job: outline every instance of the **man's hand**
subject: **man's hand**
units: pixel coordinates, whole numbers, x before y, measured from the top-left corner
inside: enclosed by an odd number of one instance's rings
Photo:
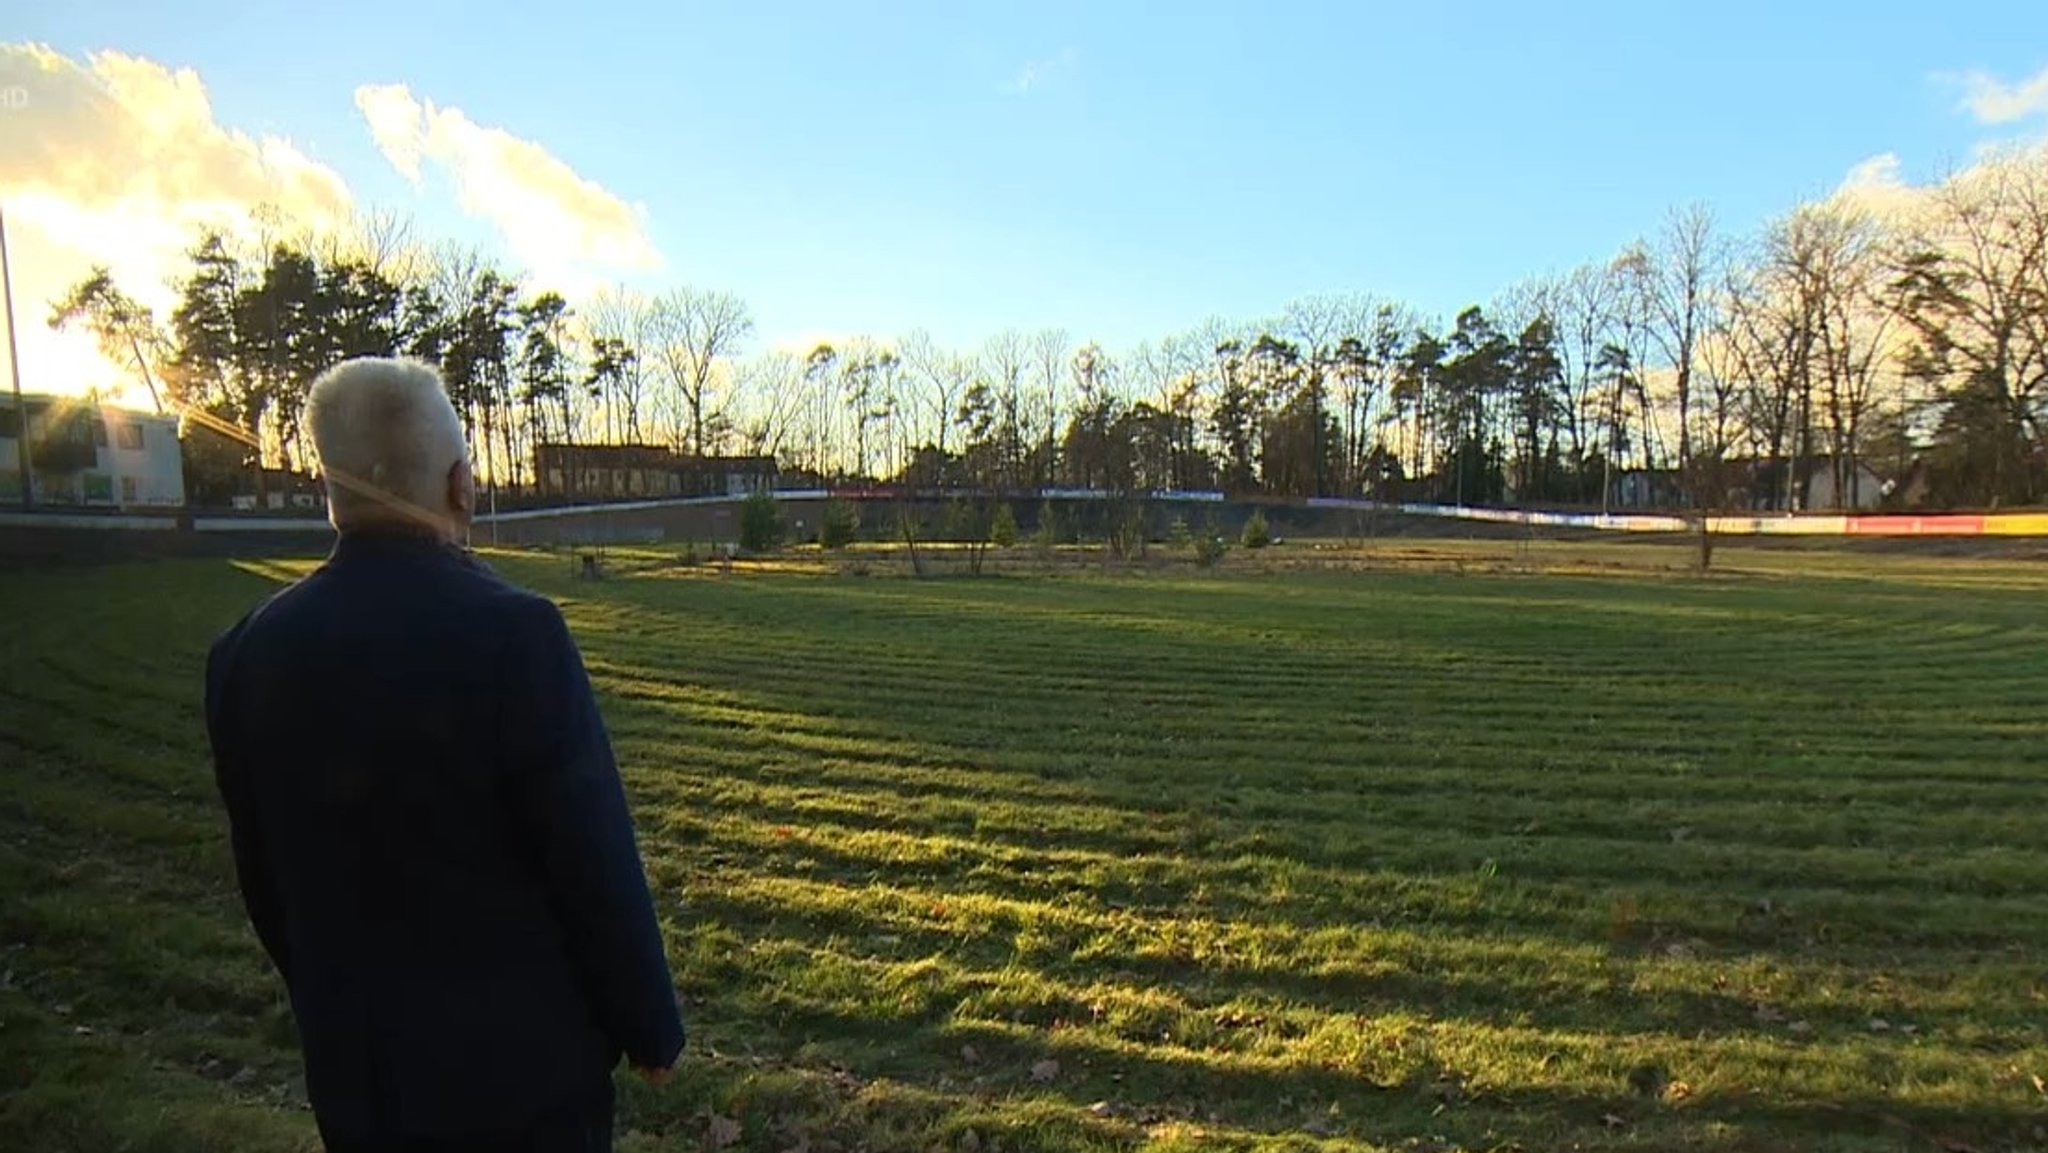
[[[673,1067],[636,1067],[635,1072],[652,1087],[663,1087],[671,1078],[673,1074]]]

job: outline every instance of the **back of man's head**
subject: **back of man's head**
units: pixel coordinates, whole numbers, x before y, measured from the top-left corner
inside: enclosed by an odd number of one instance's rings
[[[309,391],[305,414],[327,490],[330,518],[338,530],[401,524],[460,540],[474,508],[474,492],[462,424],[437,373],[425,363],[404,359],[362,358],[342,362],[321,375]]]

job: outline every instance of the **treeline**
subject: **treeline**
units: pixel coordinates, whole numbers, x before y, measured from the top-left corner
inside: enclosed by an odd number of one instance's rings
[[[1446,321],[1369,294],[1303,298],[1269,319],[1217,320],[1118,352],[1060,330],[1000,332],[976,348],[948,348],[924,333],[852,338],[801,350],[751,348],[754,324],[744,301],[720,291],[605,292],[575,303],[463,249],[423,247],[389,219],[371,220],[347,237],[198,238],[169,316],[153,316],[99,269],[54,305],[52,324],[82,324],[173,402],[242,430],[244,444],[208,483],[227,486],[259,462],[300,468],[309,456],[300,417],[307,385],[323,367],[352,354],[408,354],[440,365],[486,472],[505,489],[533,490],[532,447],[545,442],[653,443],[685,453],[774,455],[788,473],[820,481],[1012,488],[1079,486],[1129,492],[1222,488],[1238,494],[1383,496],[1465,502],[1800,507],[1814,490],[1854,497],[1866,470],[1915,485],[1926,505],[1993,507],[2042,501],[2048,480],[2048,175],[2040,152],[1990,160],[1882,215],[1840,198],[1796,208],[1750,236],[1724,236],[1704,208],[1675,211],[1656,233],[1608,259],[1523,283]]]

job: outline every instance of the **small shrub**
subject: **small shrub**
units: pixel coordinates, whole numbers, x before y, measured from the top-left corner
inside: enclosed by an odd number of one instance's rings
[[[1050,558],[1059,542],[1057,517],[1053,507],[1049,501],[1042,503],[1039,511],[1036,530],[1033,537],[1034,544],[1041,557]]]
[[[1192,550],[1196,543],[1192,532],[1184,516],[1176,516],[1169,527],[1169,545],[1175,552],[1186,552]]]
[[[860,516],[858,507],[850,501],[835,499],[827,502],[820,523],[820,543],[825,549],[835,550],[843,548],[854,541],[860,528]]]
[[[944,539],[954,542],[972,542],[985,539],[986,533],[974,504],[967,497],[955,497],[946,504],[941,523],[941,534]]]
[[[772,493],[766,490],[757,490],[741,504],[740,545],[750,553],[763,553],[772,551],[779,547],[783,539],[784,525],[780,509]]]
[[[1142,559],[1146,553],[1148,520],[1144,508],[1140,505],[1110,512],[1110,527],[1105,541],[1110,555],[1119,559],[1131,560]]]
[[[1212,568],[1221,562],[1228,550],[1229,546],[1213,516],[1206,518],[1202,532],[1193,539],[1194,560],[1201,568]]]
[[[957,497],[949,506],[946,513],[946,538],[966,545],[963,551],[968,573],[977,577],[981,574],[985,557],[990,544],[992,515],[983,501]]]
[[[1262,510],[1254,510],[1251,517],[1246,523],[1241,534],[1240,542],[1246,549],[1257,549],[1267,547],[1272,541],[1269,524]]]
[[[989,536],[990,542],[998,548],[1007,549],[1014,547],[1019,540],[1019,529],[1014,512],[1009,502],[1005,501],[997,509],[992,522]]]

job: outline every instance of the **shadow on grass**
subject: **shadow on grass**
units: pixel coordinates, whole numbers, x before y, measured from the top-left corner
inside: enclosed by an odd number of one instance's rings
[[[1056,946],[1020,950],[1014,942],[1026,927],[994,921],[980,937],[884,921],[855,909],[807,908],[795,914],[712,891],[691,901],[691,916],[707,924],[741,926],[757,944],[773,934],[806,949],[831,949],[886,936],[892,957],[953,957],[985,981],[1017,965],[1066,990],[1106,984],[1171,997],[1185,1013],[1211,1014],[1233,1001],[1324,1013],[1333,1019],[1388,1015],[1585,1034],[1664,1034],[1676,1037],[1734,1036],[1783,1037],[1757,1018],[1754,1004],[1729,992],[1662,989],[1640,996],[1630,991],[1638,963],[1624,960],[1604,964],[1597,988],[1488,974],[1487,940],[1469,939],[1479,951],[1467,960],[1471,968],[1449,976],[1402,965],[1400,954],[1316,963],[1311,972],[1207,956],[1199,961],[1127,952],[1099,964],[1054,956]],[[1016,1011],[1014,1021],[1047,1029],[1088,1021],[1092,1010],[1084,996],[1070,995]]]
[[[1895,1101],[1878,1091],[1825,1098],[1772,1098],[1734,1088],[1686,1098],[1644,1093],[1619,1080],[1611,1093],[1481,1084],[1424,1057],[1394,1082],[1378,1083],[1356,1070],[1121,1049],[1029,1029],[868,1020],[820,1012],[786,1016],[781,1025],[789,1033],[834,1039],[784,1053],[743,1048],[692,1060],[697,1076],[676,1094],[635,1094],[625,1114],[632,1128],[664,1136],[700,1131],[706,1114],[742,1116],[750,1129],[829,1136],[842,1148],[930,1148],[932,1131],[1016,1127],[1019,1115],[1049,1121],[1062,1139],[1011,1148],[1135,1147],[1173,1122],[1209,1130],[1227,1143],[1273,1138],[1349,1137],[1387,1148],[1578,1148],[1743,1151],[2036,1149],[2042,1139],[2042,1111],[2016,1105],[1943,1106]],[[763,1087],[793,1080],[809,1082],[807,1093]],[[754,1148],[787,1148],[766,1139]]]

